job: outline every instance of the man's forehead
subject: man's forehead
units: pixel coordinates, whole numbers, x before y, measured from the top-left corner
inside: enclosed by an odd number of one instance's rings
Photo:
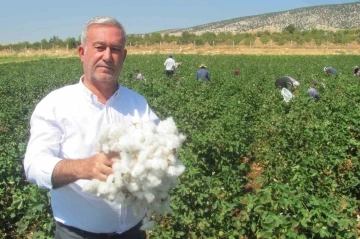
[[[105,27],[93,27],[88,29],[87,37],[87,41],[91,42],[91,44],[96,44],[94,43],[102,44],[123,45],[124,43],[125,38],[120,28],[109,26],[110,27],[105,26]]]
[[[104,36],[110,34],[114,36],[118,36],[120,38],[124,38],[124,34],[122,30],[116,26],[96,24],[91,26],[88,29],[88,35],[90,36],[94,35],[98,37]]]

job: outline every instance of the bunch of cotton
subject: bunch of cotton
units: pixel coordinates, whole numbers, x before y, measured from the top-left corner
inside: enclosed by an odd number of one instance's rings
[[[177,157],[177,151],[182,145],[186,138],[183,134],[179,133],[173,119],[170,117],[156,125],[154,122],[150,121],[132,123],[131,125],[115,124],[108,125],[100,131],[96,145],[99,151],[106,153],[119,153],[119,161],[113,164],[114,174],[109,175],[106,181],[92,180],[83,186],[83,191],[115,203],[120,204],[131,205],[136,217],[144,217],[143,221],[142,230],[149,230],[154,228],[155,223],[152,218],[157,218],[167,212],[171,213],[169,190],[177,185],[179,176],[183,174],[185,167]]]

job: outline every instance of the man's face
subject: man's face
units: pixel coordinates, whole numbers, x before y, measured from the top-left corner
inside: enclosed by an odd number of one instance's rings
[[[127,52],[125,49],[125,41],[123,33],[120,29],[114,26],[98,25],[93,25],[88,28],[85,46],[81,45],[78,50],[80,58],[83,64],[84,74],[84,79],[94,84],[98,84],[102,82],[114,84],[116,82],[117,83]]]

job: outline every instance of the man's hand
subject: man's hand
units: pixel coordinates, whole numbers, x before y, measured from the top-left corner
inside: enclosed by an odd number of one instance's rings
[[[112,168],[112,164],[117,161],[119,160],[119,155],[114,153],[104,154],[106,153],[97,153],[89,158],[84,160],[81,170],[84,175],[80,177],[87,179],[98,179],[101,181],[106,181],[108,175],[113,174],[114,172]],[[78,175],[82,175],[80,171]]]
[[[68,159],[64,159],[59,162],[55,167],[52,174],[52,179],[53,189],[58,188],[75,181],[81,179],[97,179],[102,181],[106,181],[107,177],[114,172],[112,168],[113,163],[119,160],[119,154],[113,153],[106,154],[101,152],[94,155],[89,158],[83,159],[72,160]]]

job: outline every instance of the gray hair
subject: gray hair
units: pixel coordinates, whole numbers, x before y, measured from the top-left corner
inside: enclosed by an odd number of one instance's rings
[[[87,34],[89,27],[96,24],[100,25],[115,26],[119,28],[123,33],[125,41],[126,41],[126,33],[125,29],[121,23],[120,23],[115,19],[111,17],[103,16],[98,16],[89,20],[85,25],[82,31],[81,36],[81,44],[84,45],[85,45],[87,39]]]

